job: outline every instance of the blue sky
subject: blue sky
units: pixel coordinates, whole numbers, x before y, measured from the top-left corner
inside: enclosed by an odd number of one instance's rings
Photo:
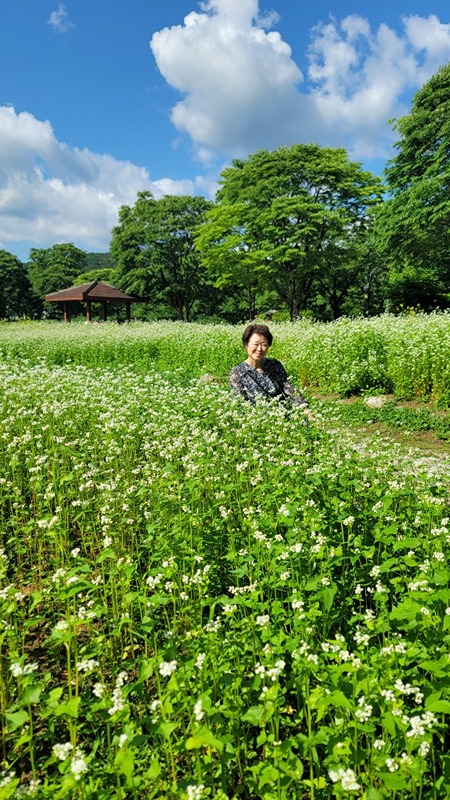
[[[3,0],[0,15],[0,247],[27,261],[30,247],[49,247],[58,242],[72,242],[87,251],[107,251],[120,205],[133,205],[139,190],[148,189],[158,198],[165,193],[214,195],[220,170],[234,157],[243,157],[260,148],[314,141],[324,146],[346,147],[351,157],[378,173],[392,154],[393,132],[389,120],[407,113],[414,93],[441,65],[450,62],[450,12],[448,0],[333,1],[265,0],[82,0]]]

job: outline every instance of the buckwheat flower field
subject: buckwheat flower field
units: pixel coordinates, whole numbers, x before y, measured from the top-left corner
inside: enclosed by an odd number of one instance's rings
[[[23,797],[104,800],[127,798],[317,800],[354,797],[368,800],[449,798],[450,630],[450,475],[447,459],[425,459],[373,436],[362,442],[316,409],[317,424],[306,425],[302,412],[264,403],[253,407],[231,396],[223,377],[242,357],[238,327],[156,324],[120,326],[6,325],[0,328],[0,719],[1,723],[0,800]],[[298,379],[314,334],[332,339],[331,331],[301,324],[274,330],[278,348],[272,355],[291,360]],[[407,338],[405,321],[394,321],[378,347],[379,320],[366,332],[355,321],[355,335],[376,341],[367,360],[381,373],[393,360],[395,336]],[[443,321],[410,321],[418,338],[447,342]],[[198,377],[207,371],[220,380],[202,382]],[[376,367],[377,351],[388,360]]]

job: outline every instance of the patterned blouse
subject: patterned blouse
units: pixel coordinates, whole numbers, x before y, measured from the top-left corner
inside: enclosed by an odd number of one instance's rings
[[[232,369],[229,376],[230,387],[233,393],[242,396],[254,404],[259,396],[267,399],[278,398],[283,402],[287,400],[294,404],[307,406],[306,400],[293,386],[287,379],[287,373],[279,360],[266,358],[261,368],[257,369],[244,361]]]

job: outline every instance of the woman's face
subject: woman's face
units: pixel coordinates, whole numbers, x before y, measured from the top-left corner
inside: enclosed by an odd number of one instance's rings
[[[261,365],[265,358],[269,347],[267,340],[265,337],[257,333],[253,333],[248,342],[245,348],[247,352],[249,363],[256,366]]]

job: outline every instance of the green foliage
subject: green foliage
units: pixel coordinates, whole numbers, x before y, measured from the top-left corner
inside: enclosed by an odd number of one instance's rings
[[[5,250],[0,250],[0,319],[10,319],[19,318],[25,316],[33,316],[37,306],[35,298],[33,298],[32,290],[25,265],[21,263],[19,259]]]
[[[382,193],[379,180],[356,163],[350,162],[344,149],[322,148],[316,145],[295,145],[271,151],[258,151],[245,161],[237,160],[223,171],[216,203],[207,215],[207,223],[200,228],[196,236],[196,241],[206,267],[219,286],[240,285],[247,290],[271,289],[290,312],[291,319],[297,318],[301,310],[305,310],[314,292],[320,291],[325,294],[334,316],[340,315],[344,298],[355,279],[361,272],[360,249],[369,228],[370,212]]]
[[[346,395],[369,392],[384,392],[405,399],[432,400],[443,407],[450,406],[450,318],[449,313],[411,314],[401,316],[385,315],[368,319],[343,318],[331,323],[315,323],[304,319],[293,324],[286,322],[269,322],[275,338],[270,354],[281,360],[299,388],[309,386]],[[244,358],[241,340],[243,326],[170,322],[134,323],[122,327],[114,323],[88,326],[83,325],[45,325],[40,323],[0,327],[0,352],[6,358],[27,357],[33,365],[44,359],[48,364],[113,365],[129,365],[134,370],[145,371],[150,367],[159,370],[171,369],[185,380],[208,373],[226,382],[231,368]]]
[[[107,268],[105,267],[101,269],[96,269],[90,272],[83,273],[76,278],[73,285],[81,285],[85,283],[93,282],[97,279],[105,283],[115,286],[117,282],[116,279],[118,277],[115,268]]]
[[[391,428],[404,430],[412,432],[417,431],[433,431],[438,438],[450,442],[450,419],[426,408],[410,408],[396,405],[393,401],[389,401],[379,408],[371,408],[362,399],[343,406],[338,406],[332,401],[325,401],[323,405],[331,411],[339,421],[352,425],[376,422],[383,423]]]
[[[395,302],[421,307],[426,310],[450,305],[448,286],[450,277],[450,236],[448,222],[450,206],[449,191],[450,169],[448,155],[450,147],[450,66],[443,66],[415,95],[409,114],[395,122],[395,129],[400,137],[397,143],[397,154],[386,169],[386,177],[391,196],[381,208],[377,227],[378,245],[391,269],[391,296]]]
[[[86,262],[87,272],[91,273],[92,272],[99,271],[114,270],[116,265],[112,256],[110,253],[88,252],[86,255]]]
[[[42,300],[44,295],[71,287],[77,276],[86,271],[86,253],[68,242],[67,244],[58,244],[46,249],[38,249],[34,248],[30,250],[29,274],[33,289]]]
[[[447,798],[450,695],[448,644],[450,626],[448,468],[428,470],[410,453],[401,454],[374,441],[364,451],[323,415],[322,428],[305,427],[301,414],[286,415],[278,403],[247,406],[216,385],[179,381],[175,373],[138,372],[123,366],[89,368],[70,362],[57,367],[16,358],[0,361],[0,716],[2,751],[1,798],[31,796],[64,800],[157,799],[196,800],[329,800],[351,796],[404,800]],[[199,333],[195,327],[177,325],[186,355]],[[47,336],[70,326],[44,325]],[[108,339],[110,326],[92,327]],[[175,359],[173,341],[166,351]]]
[[[148,298],[154,304],[166,303],[174,310],[179,320],[188,320],[195,302],[203,297],[208,292],[194,247],[193,232],[202,223],[206,211],[212,204],[201,197],[178,196],[166,196],[156,201],[149,192],[140,192],[134,207],[122,206],[119,215],[119,223],[112,231],[111,252],[117,263],[117,270],[121,287],[128,291]]]

